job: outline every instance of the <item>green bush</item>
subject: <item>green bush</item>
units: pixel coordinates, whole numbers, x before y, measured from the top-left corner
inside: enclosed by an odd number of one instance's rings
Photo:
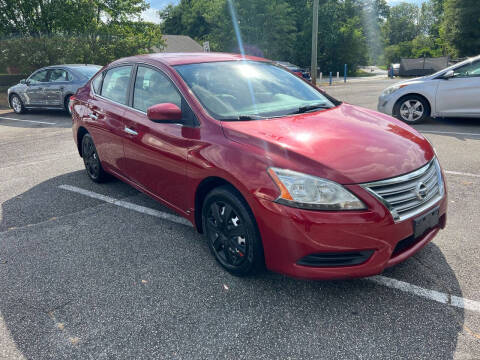
[[[30,73],[43,66],[60,64],[75,63],[104,65],[118,58],[151,52],[153,46],[159,46],[163,44],[159,27],[153,24],[140,23],[136,24],[118,26],[112,25],[100,34],[94,34],[82,36],[55,35],[35,37],[29,36],[5,38],[0,41],[0,69],[13,69],[19,73]]]
[[[28,75],[21,75],[23,74],[18,75],[4,74],[0,74],[0,89],[7,88],[18,83],[21,79],[25,79]]]

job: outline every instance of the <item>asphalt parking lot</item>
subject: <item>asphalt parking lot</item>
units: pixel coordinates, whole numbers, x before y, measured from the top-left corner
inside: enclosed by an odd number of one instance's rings
[[[252,278],[236,278],[223,271],[215,262],[201,236],[167,209],[119,180],[100,185],[92,183],[85,174],[72,138],[71,119],[63,113],[41,111],[18,115],[5,109],[0,116],[0,359],[205,359],[209,358],[254,359],[480,359],[480,119],[438,119],[416,126],[433,144],[447,175],[449,203],[447,227],[419,253],[378,277],[345,281],[302,281],[267,272]],[[392,80],[371,80],[325,87],[330,94],[344,101],[374,109],[379,94]]]

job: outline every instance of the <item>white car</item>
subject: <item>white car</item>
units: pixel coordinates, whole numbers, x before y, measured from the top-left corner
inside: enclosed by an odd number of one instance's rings
[[[456,64],[431,75],[399,82],[385,89],[379,98],[378,107],[379,111],[396,117],[401,120],[408,123],[419,123],[429,117],[480,117],[480,55]]]

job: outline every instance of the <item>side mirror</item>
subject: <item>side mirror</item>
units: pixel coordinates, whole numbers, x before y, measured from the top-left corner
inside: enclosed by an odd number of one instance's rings
[[[151,121],[158,122],[178,122],[182,120],[182,112],[180,108],[176,105],[172,103],[163,103],[157,104],[152,106],[147,109],[147,116]]]
[[[447,80],[454,77],[455,76],[454,71],[455,70],[450,70],[448,71],[444,74],[443,74],[442,78],[446,80]]]
[[[26,79],[21,79],[19,83],[22,84],[26,84],[27,83]]]

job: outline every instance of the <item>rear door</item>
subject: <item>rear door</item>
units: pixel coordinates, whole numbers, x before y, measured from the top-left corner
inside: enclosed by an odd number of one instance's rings
[[[26,105],[38,106],[45,105],[46,101],[45,94],[45,88],[48,84],[48,78],[49,72],[48,68],[43,70],[40,70],[31,75],[27,80],[27,87],[25,93],[26,101]]]
[[[130,79],[133,66],[129,64],[114,67],[106,70],[100,74],[92,81],[92,90],[94,94],[89,100],[83,118],[88,124],[88,128],[94,140],[97,151],[103,166],[113,172],[123,175],[124,159],[123,141],[124,127],[123,117],[126,111],[129,97]]]
[[[64,69],[60,68],[50,69],[49,80],[48,84],[45,87],[45,97],[47,106],[58,107],[63,106],[64,101],[63,96],[65,88],[71,83],[72,78],[68,71]]]
[[[437,111],[440,116],[462,116],[475,117],[480,116],[480,59],[454,70],[454,77],[447,80],[439,80],[436,99]]]

